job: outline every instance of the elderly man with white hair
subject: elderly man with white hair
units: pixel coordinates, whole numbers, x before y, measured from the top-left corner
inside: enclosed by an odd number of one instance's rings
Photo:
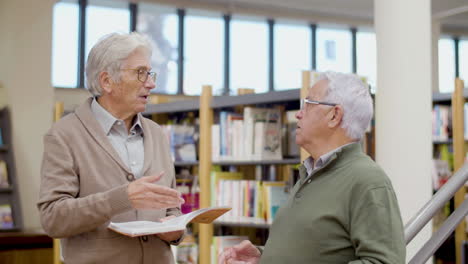
[[[53,125],[44,137],[44,150],[41,174],[41,185],[38,206],[43,227],[49,236],[61,239],[64,259],[66,264],[81,263],[110,263],[114,264],[143,263],[175,263],[169,245],[178,243],[184,232],[179,231],[135,238],[127,237],[106,229],[109,222],[122,222],[139,220],[162,221],[180,214],[180,204],[184,202],[175,188],[174,169],[167,140],[160,126],[141,115],[145,108],[150,92],[155,86],[156,74],[150,70],[151,46],[148,40],[138,33],[124,34],[115,33],[106,36],[93,47],[89,54],[86,69],[87,87],[93,95],[72,113],[66,116]]]
[[[403,264],[405,260],[405,248],[403,227],[398,204],[391,182],[382,169],[362,151],[359,141],[364,135],[373,115],[372,101],[367,87],[356,75],[331,72],[326,72],[319,77],[319,81],[309,89],[307,97],[303,99],[301,109],[296,116],[298,120],[296,142],[310,154],[300,168],[300,178],[290,193],[289,199],[279,210],[270,230],[270,235],[263,252],[249,241],[245,241],[220,253],[219,263],[270,264],[300,264],[304,263],[331,264],[343,263],[356,264],[372,263]]]

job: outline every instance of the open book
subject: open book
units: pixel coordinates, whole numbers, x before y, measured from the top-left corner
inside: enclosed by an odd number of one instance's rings
[[[197,210],[190,213],[173,218],[164,222],[142,221],[136,221],[116,223],[110,222],[108,228],[116,232],[127,236],[134,237],[146,235],[176,231],[185,229],[187,224],[191,222],[194,223],[212,223],[217,218],[232,209],[229,207],[210,207]]]

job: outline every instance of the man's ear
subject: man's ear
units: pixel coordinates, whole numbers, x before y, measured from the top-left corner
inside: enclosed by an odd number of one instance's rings
[[[111,93],[112,91],[112,87],[113,81],[111,77],[108,72],[100,72],[99,77],[99,82],[102,89],[104,91],[107,93]]]
[[[329,128],[333,128],[337,127],[341,124],[344,113],[343,109],[341,105],[337,105],[333,107],[333,108],[328,114],[330,118],[328,122],[328,124]]]

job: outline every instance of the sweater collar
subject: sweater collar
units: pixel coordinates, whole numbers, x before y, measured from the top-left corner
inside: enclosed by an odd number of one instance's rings
[[[344,164],[346,164],[350,157],[354,156],[356,154],[362,153],[362,148],[360,142],[354,142],[341,146],[332,152],[328,153],[327,159],[324,163],[322,167],[314,171],[314,175],[318,171],[322,170],[330,166],[330,164],[336,161],[336,167],[340,167]],[[309,175],[307,167],[303,163],[299,168],[300,178],[303,179],[309,178],[312,175]],[[310,158],[312,157],[308,157],[308,159]]]
[[[131,174],[132,172],[122,160],[116,151],[107,137],[105,131],[96,119],[92,111],[91,106],[93,99],[94,98],[90,97],[80,106],[75,110],[75,114],[82,123],[85,128],[88,132],[94,139],[112,158],[116,162],[128,173]],[[148,135],[144,137],[144,153],[143,176],[146,172],[150,167],[153,157],[153,141],[151,135],[150,121],[145,118],[140,118],[141,126],[143,131],[143,135]]]

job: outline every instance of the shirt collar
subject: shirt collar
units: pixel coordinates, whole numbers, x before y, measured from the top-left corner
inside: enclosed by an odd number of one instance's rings
[[[103,129],[107,136],[110,132],[113,126],[118,122],[123,122],[123,121],[116,118],[103,107],[99,104],[96,97],[92,100],[91,106],[92,112]],[[135,119],[133,120],[133,124],[130,130],[131,133],[135,132],[136,133],[142,133],[142,129],[140,117],[140,114],[137,114]]]
[[[307,175],[309,175],[315,170],[322,168],[330,159],[335,153],[339,151],[346,146],[356,143],[357,142],[353,142],[346,144],[339,147],[319,157],[318,161],[314,161],[314,160],[311,156],[304,160],[303,164],[305,167],[307,171]]]

